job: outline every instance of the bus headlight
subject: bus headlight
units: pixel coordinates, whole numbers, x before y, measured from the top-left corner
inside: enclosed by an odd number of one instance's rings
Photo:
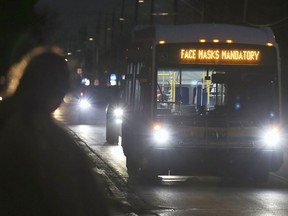
[[[86,109],[90,107],[91,105],[89,101],[90,100],[88,100],[84,98],[82,98],[81,100],[80,98],[79,105],[81,109]]]
[[[263,143],[268,147],[279,147],[279,146],[281,143],[282,139],[282,135],[280,129],[277,127],[272,127],[265,130],[262,136]]]
[[[158,124],[157,124],[153,126],[153,136],[152,134],[154,142],[158,143],[159,144],[164,144],[168,142],[170,138],[170,134],[168,130],[160,125]]]

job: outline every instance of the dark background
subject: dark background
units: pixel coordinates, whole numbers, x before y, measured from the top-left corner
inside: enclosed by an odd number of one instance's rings
[[[130,37],[131,29],[137,25],[162,24],[212,23],[221,23],[272,27],[279,45],[282,59],[281,63],[283,75],[283,91],[286,96],[288,81],[288,0],[282,0],[169,0],[146,0],[142,3],[138,3],[138,0],[85,0],[81,1],[75,0],[1,0],[0,5],[0,75],[5,75],[10,65],[18,59],[24,53],[32,47],[40,43],[61,45],[67,53],[82,49],[81,62],[85,61],[86,70],[91,73],[95,73],[100,77],[108,71],[117,71],[117,60]],[[94,56],[95,49],[97,54],[96,65],[91,66]],[[87,40],[93,37],[93,44]]]

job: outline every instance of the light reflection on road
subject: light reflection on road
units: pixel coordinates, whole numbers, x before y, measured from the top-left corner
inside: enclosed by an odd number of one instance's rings
[[[90,134],[94,134],[94,130],[93,127],[92,127],[89,125],[78,125],[78,126],[74,126],[74,128],[76,127],[77,129],[77,134],[80,134],[82,139],[85,139],[90,136],[92,135]],[[87,140],[83,140],[85,141]]]

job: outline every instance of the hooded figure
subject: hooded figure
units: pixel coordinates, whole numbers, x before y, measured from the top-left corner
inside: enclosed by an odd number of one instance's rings
[[[73,139],[67,131],[55,123],[51,114],[61,103],[69,88],[69,72],[64,58],[56,50],[43,48],[26,55],[20,63],[11,70],[13,75],[10,79],[10,96],[0,106],[1,119],[0,134],[0,215],[43,216],[66,216],[82,216],[109,215],[105,197],[88,161],[87,155]]]

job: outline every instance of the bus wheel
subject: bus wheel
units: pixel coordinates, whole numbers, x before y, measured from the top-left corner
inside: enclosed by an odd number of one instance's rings
[[[154,183],[157,179],[158,181],[158,177],[152,169],[144,168],[141,165],[141,163],[138,158],[135,158],[135,156],[130,156],[126,157],[126,164],[127,170],[129,177],[130,180],[135,180],[139,183],[148,183],[148,184],[153,182]]]

